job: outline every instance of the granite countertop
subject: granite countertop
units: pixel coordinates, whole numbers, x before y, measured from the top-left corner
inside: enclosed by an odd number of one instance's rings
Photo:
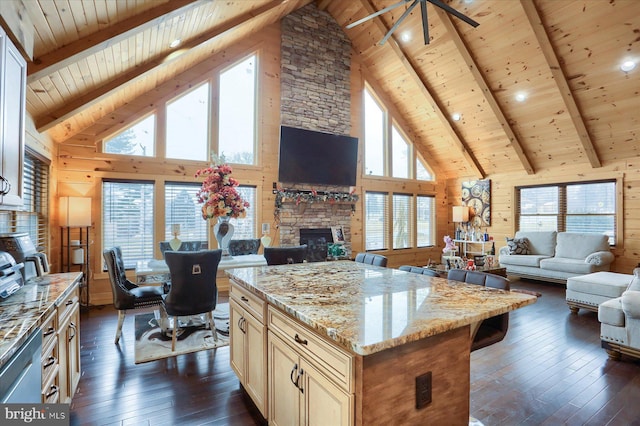
[[[334,341],[342,347],[360,355],[367,355],[471,324],[534,303],[538,299],[534,296],[463,283],[349,261],[336,261],[226,270],[227,274],[250,291]]]
[[[0,299],[0,368],[4,365],[40,324],[72,290],[74,284],[80,280],[82,273],[78,272],[50,274],[28,280],[22,288],[6,299]]]

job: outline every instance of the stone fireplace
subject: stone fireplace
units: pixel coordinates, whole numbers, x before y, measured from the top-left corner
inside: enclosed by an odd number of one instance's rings
[[[351,78],[351,43],[340,26],[328,13],[318,10],[314,2],[281,19],[281,125],[341,135],[351,135],[351,114],[350,92]],[[281,246],[300,244],[302,238],[308,238],[302,230],[317,229],[327,230],[327,243],[332,241],[331,226],[342,226],[347,250],[351,251],[351,229],[352,203],[336,204],[328,202],[318,202],[299,204],[290,200],[278,208],[279,220],[279,242]],[[286,189],[343,192],[348,193],[350,188],[346,187],[307,186],[290,182],[280,182]]]

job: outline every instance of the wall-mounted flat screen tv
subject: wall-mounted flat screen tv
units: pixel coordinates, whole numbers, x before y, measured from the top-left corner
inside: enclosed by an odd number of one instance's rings
[[[347,186],[355,186],[356,182],[357,166],[358,138],[331,134],[284,126],[281,126],[279,161],[279,182]]]

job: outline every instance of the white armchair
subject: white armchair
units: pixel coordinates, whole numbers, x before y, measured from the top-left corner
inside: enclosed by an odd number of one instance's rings
[[[598,311],[598,318],[601,323],[601,337],[602,347],[608,352],[610,359],[620,359],[622,354],[628,355],[636,358],[640,358],[640,268],[634,269],[634,277],[626,291],[619,297],[600,304]]]

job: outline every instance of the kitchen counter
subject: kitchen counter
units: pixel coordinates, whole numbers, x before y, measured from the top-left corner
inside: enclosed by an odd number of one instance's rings
[[[78,283],[82,276],[80,272],[50,274],[28,280],[22,288],[6,299],[0,299],[0,368],[4,365],[47,316],[56,309],[57,305],[68,296],[74,287],[74,284]]]
[[[368,355],[479,322],[484,319],[534,303],[537,298],[533,296],[451,281],[441,278],[430,278],[390,268],[375,267],[350,261],[335,261],[257,268],[236,269],[228,270],[229,276],[263,299],[345,348],[359,355]]]

